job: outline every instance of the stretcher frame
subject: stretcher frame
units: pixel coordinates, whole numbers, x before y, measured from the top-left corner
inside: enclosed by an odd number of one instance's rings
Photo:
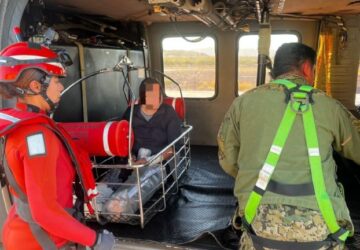
[[[140,225],[142,229],[149,220],[156,214],[165,210],[167,205],[166,203],[168,198],[179,191],[179,181],[181,177],[189,167],[191,162],[190,139],[190,133],[193,127],[189,125],[183,125],[182,134],[150,159],[147,163],[139,165],[134,165],[130,159],[128,164],[93,164],[95,175],[96,176],[97,169],[109,170],[114,169],[133,169],[136,174],[136,183],[129,183],[97,182],[97,185],[101,183],[108,185],[120,187],[125,185],[128,186],[137,186],[138,200],[134,200],[138,203],[138,210],[134,213],[126,213],[122,214],[109,212],[99,211],[97,204],[98,202],[105,203],[106,199],[100,202],[94,197],[93,206],[96,212],[92,215],[87,211],[85,209],[85,216],[86,220],[95,221],[95,220],[102,224],[107,222],[116,223],[124,223],[134,225]],[[161,182],[153,189],[158,189],[157,190],[150,200],[144,203],[143,198],[142,185],[146,179],[142,181],[141,180],[139,169],[149,167],[159,168],[161,175]],[[162,153],[172,148],[174,153],[169,159],[165,160],[158,164],[152,164],[152,162],[156,162],[159,157],[162,157]],[[166,167],[170,169],[170,171],[166,171]]]

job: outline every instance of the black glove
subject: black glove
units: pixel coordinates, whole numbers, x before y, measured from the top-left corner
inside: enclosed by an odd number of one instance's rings
[[[95,250],[112,250],[115,243],[115,239],[113,234],[110,232],[106,230],[103,230],[102,232],[98,234],[97,240],[95,245],[94,245],[92,249]]]

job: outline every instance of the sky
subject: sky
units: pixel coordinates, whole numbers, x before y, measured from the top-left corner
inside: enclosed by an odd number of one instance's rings
[[[298,37],[296,35],[292,34],[275,34],[271,36],[271,49],[275,49],[275,50],[279,47],[284,43],[289,42],[296,42],[298,41]],[[239,40],[239,48],[244,49],[257,49],[258,41],[258,35],[244,35],[246,36],[242,36]]]
[[[175,37],[173,38],[166,38],[164,39],[162,44],[163,46],[163,50],[190,50],[207,49],[214,48],[215,46],[215,42],[213,38],[212,37],[208,37],[204,38],[201,42],[192,43],[194,42],[188,42],[182,38],[180,37]],[[199,37],[186,37],[191,40],[198,38]]]
[[[258,35],[244,35],[246,36],[242,36],[239,40],[239,55],[249,55],[249,53],[254,53],[254,51],[257,51],[258,43]],[[271,34],[270,54],[271,58],[275,54],[276,50],[284,43],[294,42],[298,42],[298,38],[296,35],[292,34],[273,34],[272,36]]]
[[[214,51],[215,45],[215,40],[211,37],[205,37],[202,41],[194,43],[187,41],[180,37],[175,37],[171,38],[165,38],[162,43],[163,47],[163,50],[167,51],[168,50],[194,50],[196,51],[201,50],[205,50]],[[270,51],[276,51],[278,47],[282,44],[286,42],[298,42],[298,37],[293,34],[274,34],[271,38],[271,44]],[[241,55],[242,50],[257,50],[258,42],[258,35],[243,35],[239,40],[239,51]],[[189,39],[194,39],[198,37],[186,37]]]

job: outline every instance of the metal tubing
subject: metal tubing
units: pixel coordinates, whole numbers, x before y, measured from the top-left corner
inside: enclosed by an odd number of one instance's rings
[[[256,85],[259,86],[265,84],[266,68],[267,63],[269,55],[270,44],[271,38],[271,26],[269,22],[269,10],[267,6],[266,7],[265,5],[260,18],[261,20],[259,33],[258,50],[258,61],[257,76],[257,80]]]
[[[263,54],[259,54],[258,57],[257,77],[256,87],[264,84],[265,82],[266,72],[266,68],[267,56]]]
[[[104,73],[113,72],[117,72],[122,71],[114,68],[105,68],[91,73],[77,80],[71,84],[65,89],[62,91],[61,96],[62,96],[67,92],[73,87],[77,84],[83,81],[84,80],[96,75]]]
[[[141,189],[141,185],[140,178],[139,170],[138,168],[136,169],[137,181],[138,194],[138,198],[140,213],[140,220],[141,228],[144,228],[144,215],[142,199]]]
[[[84,122],[88,122],[88,110],[87,97],[86,84],[85,80],[82,80],[81,83],[82,102],[83,120]],[[74,41],[74,42],[78,48],[79,57],[80,71],[80,76],[82,79],[85,75],[85,65],[84,48],[82,44],[80,42]]]

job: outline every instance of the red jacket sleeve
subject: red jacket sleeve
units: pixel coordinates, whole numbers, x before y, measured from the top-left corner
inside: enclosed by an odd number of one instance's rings
[[[83,245],[89,246],[93,245],[96,239],[96,232],[82,224],[64,210],[57,201],[57,179],[56,172],[59,154],[62,146],[55,134],[44,127],[40,126],[32,126],[29,132],[24,134],[24,139],[25,143],[20,145],[19,151],[20,155],[23,160],[25,187],[33,219],[45,230],[51,234]],[[35,133],[43,135],[44,147],[36,148],[31,151],[29,144],[28,136]],[[36,139],[41,141],[41,136]],[[42,155],[42,149],[46,151]]]

